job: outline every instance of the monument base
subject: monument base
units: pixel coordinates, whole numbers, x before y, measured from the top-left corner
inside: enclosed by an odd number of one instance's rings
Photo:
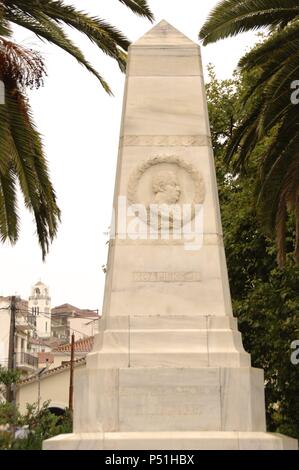
[[[43,442],[43,450],[156,450],[298,450],[298,445],[297,440],[282,435],[263,432],[226,432],[222,431],[216,432],[211,431],[195,432],[119,432],[68,434],[57,436]]]

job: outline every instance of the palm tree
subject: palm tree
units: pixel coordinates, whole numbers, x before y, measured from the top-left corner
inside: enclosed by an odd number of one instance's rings
[[[130,42],[119,30],[100,18],[90,16],[72,6],[64,4],[63,0],[0,0],[0,97],[3,90],[5,95],[4,103],[0,103],[0,237],[2,242],[9,240],[12,244],[17,241],[19,233],[19,223],[17,197],[17,189],[20,188],[26,206],[34,215],[38,238],[44,259],[49,249],[49,245],[56,235],[61,213],[57,205],[55,193],[49,177],[46,159],[43,150],[41,138],[35,127],[26,93],[26,87],[38,87],[43,84],[45,69],[42,58],[38,53],[15,44],[11,39],[13,23],[26,28],[42,39],[46,40],[62,49],[72,56],[99,80],[107,93],[111,93],[109,86],[105,80],[85,58],[83,53],[68,37],[63,27],[71,27],[84,34],[104,53],[116,60],[121,70],[124,71],[126,66],[126,52]],[[118,0],[136,14],[147,18],[152,21],[153,17],[146,0]]]
[[[222,0],[214,9],[199,33],[204,45],[243,32],[267,27],[269,33],[266,39],[243,57],[239,63],[240,69],[254,77],[249,91],[244,98],[244,108],[246,112],[242,121],[237,127],[227,149],[227,161],[234,159],[235,172],[244,168],[253,151],[265,136],[272,136],[271,142],[260,163],[260,176],[258,186],[257,207],[265,232],[272,237],[275,232],[277,241],[279,266],[283,266],[285,262],[285,253],[286,225],[289,211],[295,214],[296,235],[295,258],[299,264],[299,128],[298,109],[291,97],[297,85],[299,69],[299,0],[246,0],[242,2],[235,0]]]

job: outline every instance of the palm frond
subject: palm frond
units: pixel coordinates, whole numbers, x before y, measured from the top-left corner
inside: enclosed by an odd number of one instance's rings
[[[41,13],[58,24],[64,24],[71,27],[84,34],[106,54],[117,60],[122,70],[124,66],[122,58],[119,53],[119,49],[128,50],[129,42],[121,32],[98,17],[92,17],[78,10],[74,7],[69,5],[65,5],[61,0],[50,0],[38,5],[31,3],[24,8],[24,1],[20,0],[15,1],[22,13],[29,14],[38,21],[41,22]]]
[[[295,212],[296,230],[296,236],[295,255],[295,259],[298,265],[299,265],[299,192],[297,192],[297,194],[295,204]]]
[[[154,16],[150,9],[146,0],[118,0],[122,3],[128,7],[133,12],[150,20],[151,22],[154,21]]]
[[[249,139],[249,147],[245,147],[243,143],[249,134],[254,135],[254,139],[256,142],[257,134],[257,121],[261,111],[261,100],[259,100],[251,111],[244,119],[234,131],[232,137],[229,142],[227,147],[225,160],[228,163],[234,159],[233,165],[235,172],[241,171],[239,170],[244,167],[252,146]]]
[[[107,93],[111,94],[111,91],[107,83],[91,65],[85,58],[83,54],[66,35],[61,27],[56,24],[45,15],[39,12],[38,17],[33,18],[21,11],[14,11],[13,13],[9,12],[7,14],[7,18],[11,21],[30,30],[39,37],[45,39],[61,48],[72,56],[98,79]]]
[[[299,20],[297,20],[282,30],[271,35],[261,44],[254,48],[240,59],[239,64],[240,68],[252,68],[256,66],[264,66],[266,62],[274,60],[275,57],[278,62],[280,56],[284,58],[288,56],[286,53],[286,47],[290,53],[298,51],[299,33]]]
[[[262,27],[272,26],[279,26],[283,23],[286,24],[295,18],[299,13],[299,6],[297,0],[275,0],[270,2],[266,0],[249,0],[241,2],[237,0],[222,0],[212,11],[199,34],[200,39],[206,44],[231,36],[251,30],[256,30]]]
[[[2,242],[8,240],[13,244],[17,241],[18,237],[19,227],[19,220],[17,212],[17,196],[16,183],[15,176],[12,169],[8,169],[10,170],[5,174],[0,174],[0,238]]]
[[[0,13],[0,36],[4,36],[7,37],[11,36],[12,32],[11,27],[10,29],[8,22],[2,17],[1,19],[1,11]]]
[[[8,113],[6,104],[0,104],[0,146],[1,150],[0,167],[0,238],[2,242],[8,240],[12,243],[16,243],[18,236],[18,221],[16,195],[16,183],[12,169],[12,161],[11,156],[13,145],[11,137]]]
[[[56,203],[56,197],[48,173],[46,161],[42,148],[41,139],[34,126],[28,103],[19,91],[15,90],[11,93],[7,93],[7,106],[9,111],[11,130],[14,140],[16,151],[14,154],[14,166],[20,185],[23,194],[26,207],[34,213],[38,233],[38,237],[44,259],[49,248],[49,245],[57,233],[58,224],[60,217],[60,212]]]
[[[106,82],[85,58],[81,51],[66,35],[61,26],[63,25],[71,27],[84,34],[103,52],[116,60],[122,72],[126,71],[126,52],[130,43],[124,34],[116,28],[99,17],[91,16],[83,11],[78,10],[72,5],[66,5],[63,0],[46,0],[42,1],[22,0],[5,0],[4,13],[5,11],[5,19],[22,26],[34,32],[37,36],[55,44],[73,56],[93,74],[97,77],[106,91],[111,94],[108,84]],[[119,0],[134,13],[153,21],[153,15],[146,0]],[[54,32],[54,24],[56,23],[57,28]]]
[[[27,49],[22,46],[3,37],[0,37],[0,57],[1,65],[0,65],[2,77],[16,82],[23,87],[37,88],[43,84],[43,80],[46,72],[43,60],[39,53],[30,49]]]
[[[56,197],[48,173],[47,164],[43,151],[40,137],[34,126],[27,98],[22,89],[30,86],[39,86],[45,72],[42,58],[34,52],[23,48],[4,38],[0,38],[0,73],[5,85],[5,104],[0,106],[0,146],[1,150],[0,169],[0,234],[2,241],[8,239],[13,243],[17,240],[19,227],[18,226],[16,188],[18,182],[24,199],[25,206],[34,213],[38,236],[44,258],[57,231],[60,213],[56,203]]]
[[[298,212],[296,207],[297,201],[299,182],[299,155],[298,151],[299,141],[299,131],[288,141],[284,140],[279,149],[273,144],[268,151],[263,163],[264,168],[257,203],[258,212],[260,220],[265,232],[271,237],[276,233],[279,266],[283,266],[284,260],[285,222],[287,208],[297,214]],[[296,239],[296,247],[298,244],[298,239]]]

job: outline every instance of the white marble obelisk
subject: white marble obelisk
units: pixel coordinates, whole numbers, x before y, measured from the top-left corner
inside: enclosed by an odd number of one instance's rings
[[[75,375],[74,433],[50,439],[43,444],[46,449],[296,449],[298,441],[279,435],[266,433],[263,372],[251,367],[250,356],[244,350],[232,311],[222,233],[216,181],[200,52],[199,47],[163,20],[130,48],[121,131],[114,204],[116,210],[115,237],[111,238],[101,333],[97,335],[93,352],[88,355],[86,369]],[[164,236],[159,225],[156,234],[149,233],[153,224],[147,219],[149,206],[155,203],[189,207],[192,221],[197,219],[195,207],[201,207],[201,225],[195,225],[191,236]],[[124,211],[124,205],[134,205],[134,210]]]

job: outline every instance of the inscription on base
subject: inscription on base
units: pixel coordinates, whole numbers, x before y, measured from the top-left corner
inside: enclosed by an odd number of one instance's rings
[[[133,272],[133,280],[136,282],[197,282],[201,281],[201,274],[198,272]]]

